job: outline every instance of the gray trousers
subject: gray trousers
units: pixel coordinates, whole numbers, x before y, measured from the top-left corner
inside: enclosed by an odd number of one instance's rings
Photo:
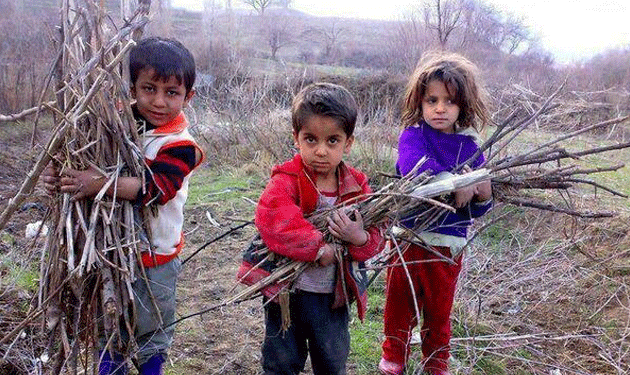
[[[140,277],[132,284],[135,299],[136,311],[136,340],[139,348],[136,357],[140,365],[144,363],[155,354],[162,354],[165,359],[168,350],[172,344],[175,325],[170,325],[175,321],[176,299],[176,285],[181,267],[181,262],[178,257],[165,264],[155,267],[145,269],[147,281]],[[152,293],[158,310],[154,306],[149,289]]]
[[[166,358],[168,350],[173,343],[174,326],[176,305],[176,286],[181,266],[180,258],[176,258],[167,263],[156,267],[145,268],[147,280],[139,276],[132,284],[136,310],[136,325],[134,333],[138,349],[135,355],[138,365],[142,365],[155,355],[159,354]],[[129,334],[121,323],[121,339],[125,342],[129,342]],[[101,337],[99,341],[102,350],[106,344],[106,338]],[[136,269],[136,275],[141,275],[141,271]],[[155,299],[155,304],[151,297],[151,293]]]

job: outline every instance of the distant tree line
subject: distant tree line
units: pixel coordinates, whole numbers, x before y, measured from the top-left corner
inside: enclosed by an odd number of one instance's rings
[[[395,21],[382,21],[310,16],[292,9],[292,0],[204,0],[204,10],[200,13],[170,8],[170,0],[155,0],[156,14],[146,33],[177,37],[194,51],[200,71],[213,79],[204,79],[205,84],[209,82],[241,85],[248,80],[271,74],[281,68],[313,72],[318,71],[333,75],[361,74],[378,76],[390,83],[408,74],[426,50],[442,49],[460,52],[476,62],[486,74],[486,82],[495,87],[512,83],[522,84],[538,92],[548,92],[569,77],[567,84],[577,90],[602,90],[614,87],[627,90],[630,86],[630,48],[608,51],[588,61],[563,67],[556,66],[551,54],[540,47],[540,42],[519,17],[503,12],[482,0],[426,0],[417,2],[417,6],[402,19]],[[51,0],[0,0],[0,31],[3,36],[0,40],[0,113],[12,113],[35,105],[54,58],[54,41],[58,2]],[[107,0],[109,13],[117,13],[119,0]]]

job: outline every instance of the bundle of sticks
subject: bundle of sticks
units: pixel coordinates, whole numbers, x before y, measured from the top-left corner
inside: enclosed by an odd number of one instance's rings
[[[472,185],[490,178],[489,169],[482,168],[467,174],[457,174],[439,181],[434,181],[430,175],[426,173],[417,174],[413,172],[403,178],[395,179],[375,192],[355,201],[347,201],[340,205],[316,211],[307,219],[319,230],[323,233],[327,242],[332,243],[334,240],[328,230],[328,218],[334,211],[343,207],[349,211],[358,210],[366,227],[376,226],[387,227],[411,213],[416,213],[422,218],[417,221],[423,225],[429,225],[438,219],[443,210],[455,210],[453,207],[435,198],[448,194],[460,188]],[[278,266],[271,274],[254,284],[250,285],[219,302],[201,311],[180,318],[176,323],[189,318],[200,315],[224,306],[245,301],[260,296],[262,291],[266,286],[276,283],[280,283],[289,286],[310,264],[285,258],[280,259],[263,246],[258,250],[262,259],[255,268],[274,257]],[[378,259],[385,263],[391,254],[387,253],[380,253]],[[423,159],[417,164],[416,169],[422,165]],[[235,292],[235,286],[228,294]],[[341,258],[342,254],[337,254],[337,258]]]
[[[55,163],[62,174],[65,167],[80,170],[90,167],[99,170],[107,181],[93,200],[72,201],[70,194],[59,195],[52,200],[49,219],[51,229],[42,258],[38,313],[30,315],[32,319],[42,312],[49,339],[49,349],[54,355],[53,373],[76,373],[82,365],[85,373],[96,373],[96,367],[91,357],[96,340],[105,338],[109,347],[125,354],[134,349],[124,345],[133,341],[134,309],[131,284],[136,277],[137,263],[142,226],[141,213],[136,211],[130,202],[104,194],[123,176],[144,176],[144,160],[132,110],[128,86],[123,67],[126,55],[147,23],[150,1],[142,0],[135,10],[123,18],[123,25],[117,28],[106,13],[102,0],[62,0],[61,5],[61,20],[57,42],[59,51],[48,83],[57,82],[54,91],[57,100],[45,104],[53,113],[55,127],[45,149],[17,194],[2,214],[2,225],[32,188],[43,169],[50,163]],[[119,334],[121,327],[133,337],[123,342]],[[132,9],[130,1],[121,1],[121,9]]]
[[[615,212],[584,212],[571,206],[570,196],[574,193],[583,194],[586,188],[600,189],[618,197],[627,197],[626,195],[587,177],[599,173],[616,171],[624,167],[623,163],[604,166],[597,165],[590,168],[585,168],[579,164],[590,156],[599,155],[630,147],[630,141],[612,142],[608,145],[589,148],[579,147],[579,137],[591,132],[606,131],[629,120],[630,116],[621,116],[578,129],[574,131],[554,136],[540,144],[532,144],[528,147],[518,146],[520,153],[512,153],[510,148],[524,131],[537,122],[540,116],[561,105],[554,101],[562,90],[562,85],[536,108],[514,107],[506,119],[499,124],[491,136],[480,148],[479,153],[488,153],[484,167],[491,171],[495,200],[502,203],[534,208],[567,214],[578,217],[589,218],[611,217]],[[556,203],[542,198],[535,192],[552,191],[557,192],[565,198]]]

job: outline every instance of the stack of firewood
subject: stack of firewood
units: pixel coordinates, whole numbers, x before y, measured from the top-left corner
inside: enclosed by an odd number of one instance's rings
[[[127,346],[127,342],[133,343],[134,308],[131,284],[136,277],[143,277],[141,270],[137,272],[142,214],[136,211],[130,202],[105,194],[108,188],[116,185],[120,176],[143,176],[144,160],[132,111],[125,68],[126,56],[148,21],[150,1],[141,0],[139,5],[133,7],[129,1],[121,1],[121,9],[137,9],[123,17],[123,26],[118,27],[112,23],[102,1],[88,0],[62,0],[60,10],[61,19],[57,41],[58,53],[49,81],[54,84],[56,101],[44,103],[53,114],[55,127],[45,149],[18,193],[11,201],[0,218],[0,226],[4,225],[12,213],[35,184],[42,170],[50,163],[55,163],[58,170],[96,168],[106,176],[106,183],[93,200],[73,201],[68,193],[53,198],[49,219],[50,231],[42,260],[38,310],[29,316],[31,320],[43,313],[45,326],[49,339],[49,352],[54,360],[52,373],[77,373],[80,369],[87,373],[97,373],[97,368],[92,358],[97,339],[105,339],[109,348],[124,353],[131,353],[134,349]],[[121,327],[130,333],[132,340],[123,342],[120,336]]]

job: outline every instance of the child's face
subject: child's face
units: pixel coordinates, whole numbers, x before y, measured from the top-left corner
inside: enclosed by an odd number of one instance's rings
[[[154,79],[154,71],[151,67],[140,70],[138,77],[132,88],[132,96],[136,99],[138,112],[153,126],[160,127],[165,125],[177,117],[182,110],[188,103],[194,94],[194,90],[186,94],[186,89],[183,83],[178,83],[176,76],[170,76],[168,80]]]
[[[455,133],[455,123],[458,118],[460,110],[459,106],[453,101],[453,97],[449,92],[444,82],[437,80],[431,80],[428,84],[422,102],[422,113],[424,121],[434,129],[447,134]],[[451,93],[454,89],[451,87]]]
[[[313,115],[307,121],[299,132],[294,134],[294,142],[299,151],[304,163],[315,171],[318,177],[327,178],[332,178],[335,174],[336,169],[342,160],[344,154],[349,152],[354,140],[353,136],[348,137],[337,120],[331,117]]]

